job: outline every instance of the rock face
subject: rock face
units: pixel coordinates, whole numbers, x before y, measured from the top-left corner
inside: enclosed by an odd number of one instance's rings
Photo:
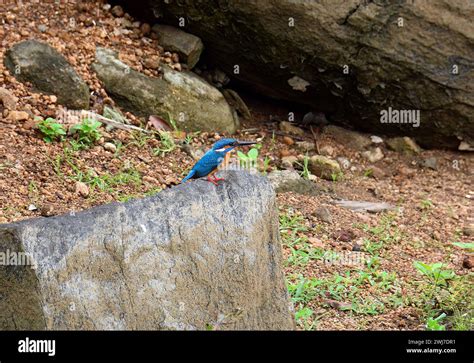
[[[111,50],[98,47],[96,53],[96,61],[92,66],[99,78],[104,84],[107,91],[122,108],[141,116],[158,115],[166,119],[171,116],[179,127],[188,130],[215,131],[219,132],[226,131],[230,133],[235,132],[239,124],[237,116],[233,114],[226,100],[219,91],[197,76],[189,72],[177,72],[168,67],[163,67],[163,79],[150,78],[132,69],[117,59],[117,53]]]
[[[177,52],[182,60],[187,63],[189,69],[192,69],[198,62],[203,49],[203,43],[199,38],[191,34],[185,32],[180,29],[166,25],[157,24],[152,27],[152,30],[158,35],[159,44],[167,50],[174,52]]]
[[[275,193],[265,178],[238,171],[226,173],[226,180],[217,187],[203,180],[198,180],[166,190],[154,196],[122,204],[114,203],[75,214],[31,220],[0,226],[0,252],[9,254],[23,252],[31,256],[37,267],[0,265],[0,329],[205,329],[210,326],[216,329],[294,329],[293,320],[280,262],[282,258]]]
[[[354,0],[334,2],[330,1],[304,1],[282,0],[264,1],[232,0],[219,2],[149,0],[149,6],[142,6],[142,12],[159,14],[161,20],[177,27],[180,17],[187,19],[185,30],[200,37],[205,44],[207,59],[215,63],[224,71],[260,93],[277,98],[304,103],[327,113],[329,121],[339,123],[349,122],[360,129],[385,134],[414,136],[422,146],[439,146],[457,147],[459,143],[457,136],[474,139],[474,27],[474,8],[470,1],[376,1]],[[395,110],[420,110],[420,127],[405,123],[381,123],[381,112],[390,107]],[[234,72],[236,64],[240,70],[238,74]]]
[[[31,82],[34,88],[43,93],[56,95],[59,103],[71,109],[89,109],[89,88],[63,56],[53,48],[47,44],[34,40],[28,40],[16,44],[9,49],[5,54],[4,63],[11,73],[21,82]]]

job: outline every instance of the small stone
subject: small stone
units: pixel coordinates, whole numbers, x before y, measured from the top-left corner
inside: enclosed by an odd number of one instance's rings
[[[111,9],[111,5],[107,3],[105,4],[104,4],[102,8],[104,9],[102,10],[109,11]]]
[[[384,142],[382,138],[378,136],[374,135],[373,135],[371,136],[370,137],[370,138],[373,144],[382,144]]]
[[[341,173],[341,169],[339,163],[336,161],[320,155],[314,155],[309,160],[308,167],[311,172],[315,175],[321,178],[328,180],[333,180],[333,175],[337,175]]]
[[[76,182],[75,189],[76,193],[82,196],[83,197],[87,197],[89,194],[90,193],[89,188],[85,183],[81,182]]]
[[[17,106],[18,98],[14,96],[12,92],[5,88],[1,87],[0,88],[0,101],[6,109],[11,110],[15,110]]]
[[[311,247],[316,248],[324,248],[324,244],[323,243],[319,238],[314,237],[310,237],[309,236],[308,241],[311,245]]]
[[[323,207],[320,207],[316,209],[313,214],[314,215],[319,219],[324,222],[328,223],[332,223],[332,216],[330,212],[327,208]]]
[[[468,143],[465,141],[461,141],[458,147],[458,150],[461,151],[474,151],[474,146],[472,146]]]
[[[180,63],[176,63],[174,64],[173,64],[172,68],[175,70],[180,72],[181,70],[182,72],[182,67]]]
[[[294,140],[290,137],[288,136],[284,136],[283,139],[283,143],[284,143],[289,146],[293,145],[294,144]]]
[[[41,215],[45,217],[53,216],[55,214],[54,211],[54,205],[50,204],[45,204],[41,206],[40,211]]]
[[[362,245],[356,242],[357,243],[354,243],[352,247],[352,251],[359,252],[362,250]]]
[[[386,173],[380,168],[375,166],[371,166],[369,169],[370,172],[369,175],[371,177],[379,180],[385,177],[386,175]]]
[[[30,211],[36,211],[38,209],[34,204],[30,204],[27,209]]]
[[[294,166],[298,160],[299,159],[295,156],[290,155],[290,156],[283,157],[281,160],[281,165],[283,169],[293,169],[294,167]]]
[[[105,144],[104,142],[103,148],[107,151],[114,153],[115,153],[117,149],[116,145],[110,142],[106,142]]]
[[[430,168],[428,169],[436,170],[438,169],[437,162],[437,158],[435,157],[432,157],[424,159],[421,162],[421,166],[425,168]]]
[[[14,121],[21,121],[26,120],[29,118],[29,114],[27,112],[23,111],[13,111],[9,112],[7,119]]]
[[[50,96],[50,100],[52,103],[56,103],[57,101],[57,96],[53,95]]]
[[[142,35],[146,36],[150,34],[151,30],[151,28],[150,24],[146,23],[142,23],[140,27],[140,32],[141,30]]]
[[[283,158],[290,155],[290,151],[287,149],[283,149],[281,150],[280,151],[280,158]]]
[[[295,143],[297,148],[304,152],[308,152],[313,151],[315,150],[315,146],[314,142],[303,141],[299,141]]]
[[[474,224],[470,224],[465,226],[462,228],[462,233],[466,236],[474,236]]]
[[[348,158],[342,157],[338,157],[337,160],[340,165],[343,169],[349,169],[351,167],[351,163]]]
[[[387,144],[389,148],[393,150],[398,152],[402,152],[408,154],[419,153],[423,150],[418,146],[414,140],[409,137],[394,137],[396,138],[391,138],[387,140]]]
[[[463,259],[463,263],[462,266],[467,269],[472,269],[474,266],[474,255],[465,255]]]
[[[280,130],[286,133],[302,136],[304,135],[304,130],[303,130],[300,128],[287,121],[281,121],[279,125]]]
[[[143,179],[144,182],[154,185],[158,185],[159,183],[157,179],[153,177],[149,176],[144,176]]]
[[[48,28],[47,27],[47,26],[43,24],[39,24],[41,25],[38,25],[38,30],[42,33],[46,32]]]
[[[371,139],[367,136],[358,132],[353,131],[345,129],[344,128],[332,125],[330,125],[324,128],[324,133],[334,139],[338,143],[342,145],[347,146],[356,150],[363,150],[372,144]]]
[[[160,60],[158,56],[152,56],[150,57],[145,59],[144,64],[146,68],[153,69],[158,69],[160,66]]]
[[[333,156],[334,154],[334,148],[329,145],[323,145],[319,150],[321,155],[329,156]]]
[[[122,17],[124,16],[124,12],[123,8],[119,5],[115,5],[111,10],[112,15],[114,15],[116,17]]]
[[[362,152],[362,156],[372,163],[374,163],[383,159],[384,157],[384,155],[379,147],[375,147],[377,148],[373,149]]]
[[[333,238],[338,241],[347,242],[348,242],[352,241],[355,236],[354,232],[350,230],[338,230],[340,231],[336,231],[333,235]]]

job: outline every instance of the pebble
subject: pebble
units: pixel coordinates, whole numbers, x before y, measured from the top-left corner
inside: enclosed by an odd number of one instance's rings
[[[437,162],[437,158],[433,157],[428,158],[424,159],[421,162],[421,166],[425,168],[429,168],[433,170],[437,170],[438,169]]]
[[[24,111],[10,111],[8,115],[7,119],[14,121],[20,121],[27,120],[29,117],[28,113]]]
[[[279,125],[281,131],[292,134],[302,136],[304,135],[304,130],[303,130],[300,128],[287,121],[281,121]]]
[[[328,223],[332,223],[332,216],[330,212],[327,208],[323,207],[320,207],[316,209],[313,214],[314,215],[319,219],[324,222]]]
[[[474,224],[470,224],[465,226],[462,228],[462,233],[466,236],[474,236]]]
[[[281,165],[283,169],[293,169],[295,164],[298,160],[299,159],[295,156],[290,155],[290,156],[283,157],[281,160]]]
[[[328,156],[333,156],[334,154],[334,148],[332,146],[328,145],[321,146],[319,150],[321,155]]]
[[[112,15],[114,15],[116,17],[122,17],[124,16],[124,12],[123,8],[119,5],[115,5],[111,10]]]
[[[290,137],[288,136],[284,136],[283,139],[283,143],[284,143],[289,146],[293,145],[294,144],[294,140]]]
[[[366,159],[372,163],[374,163],[383,159],[384,157],[384,155],[379,147],[374,148],[376,149],[369,150],[362,152],[362,156]]]
[[[41,215],[45,217],[53,216],[55,214],[54,209],[54,205],[50,204],[45,204],[41,206],[40,211]]]
[[[105,144],[104,142],[103,148],[107,151],[111,151],[109,152],[115,153],[117,149],[116,145],[110,142],[106,142]]]
[[[474,266],[474,255],[465,255],[463,259],[463,264],[462,264],[464,268],[468,269],[472,269]]]
[[[84,197],[87,197],[89,194],[90,193],[89,188],[85,183],[81,182],[76,182],[75,189],[76,193]]]

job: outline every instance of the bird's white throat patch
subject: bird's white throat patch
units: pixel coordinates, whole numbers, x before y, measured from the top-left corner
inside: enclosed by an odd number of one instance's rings
[[[214,150],[217,152],[223,152],[227,149],[224,147],[222,148]]]

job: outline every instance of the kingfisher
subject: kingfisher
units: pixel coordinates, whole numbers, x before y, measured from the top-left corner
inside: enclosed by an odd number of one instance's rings
[[[217,170],[218,166],[224,161],[228,162],[229,152],[239,146],[253,145],[256,142],[246,141],[240,141],[230,138],[225,138],[217,141],[210,150],[206,152],[200,160],[198,160],[189,173],[180,183],[183,183],[190,179],[194,179],[207,176],[207,180],[217,186],[219,181],[225,179],[215,177],[214,174]]]

